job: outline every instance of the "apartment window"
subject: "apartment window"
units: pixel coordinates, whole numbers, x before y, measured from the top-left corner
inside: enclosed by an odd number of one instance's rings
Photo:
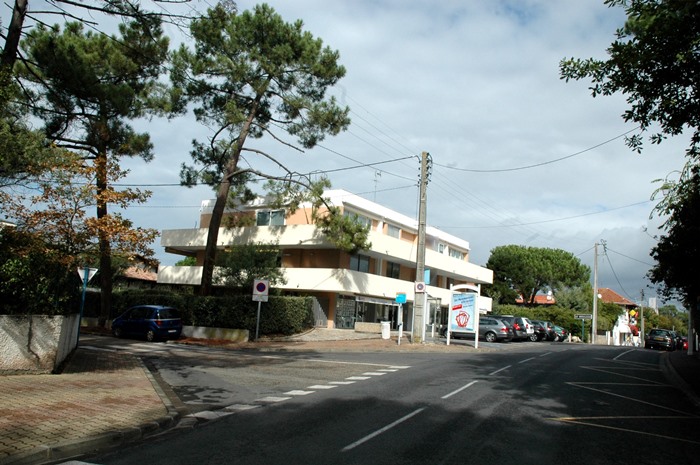
[[[452,257],[462,260],[464,260],[465,256],[464,252],[458,251],[460,250],[450,249],[449,254]]]
[[[400,266],[398,263],[390,262],[386,262],[386,276],[392,278],[399,279],[400,275]]]
[[[368,273],[369,271],[369,266],[370,260],[368,256],[364,255],[357,254],[351,256],[350,261],[350,269],[353,270]]]
[[[371,229],[372,225],[372,220],[368,217],[351,212],[346,211],[345,213],[344,211],[344,216],[354,219],[357,223],[370,229]]]
[[[280,226],[284,225],[285,217],[285,210],[261,210],[256,212],[256,226]]]
[[[396,226],[391,224],[387,224],[387,234],[392,237],[399,238],[400,238],[400,234],[401,230],[400,228]]]
[[[443,243],[438,243],[437,248],[438,253],[442,254],[445,253],[446,247],[447,246]]]

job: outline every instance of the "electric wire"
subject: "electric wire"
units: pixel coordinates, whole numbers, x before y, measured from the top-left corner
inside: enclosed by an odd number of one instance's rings
[[[437,165],[447,168],[458,171],[478,173],[493,173],[508,172],[524,170],[543,166],[559,162],[588,152],[614,141],[623,137],[632,132],[639,130],[639,126],[623,133],[605,141],[575,153],[555,159],[539,163],[519,167],[500,169],[476,169],[460,168],[443,165]]]

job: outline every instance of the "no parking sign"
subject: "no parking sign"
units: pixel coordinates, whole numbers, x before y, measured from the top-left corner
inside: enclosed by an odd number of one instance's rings
[[[263,302],[267,302],[268,300],[269,284],[269,280],[258,280],[254,280],[253,293],[253,301]]]

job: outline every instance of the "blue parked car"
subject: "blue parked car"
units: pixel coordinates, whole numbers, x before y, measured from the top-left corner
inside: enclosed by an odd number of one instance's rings
[[[178,339],[182,331],[182,322],[179,313],[175,308],[155,305],[141,305],[132,307],[112,321],[112,332],[117,337],[131,336],[142,337],[149,341],[173,339]]]

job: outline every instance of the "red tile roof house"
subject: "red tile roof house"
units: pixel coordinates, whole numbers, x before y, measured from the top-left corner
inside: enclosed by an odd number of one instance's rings
[[[608,338],[608,344],[619,345],[626,345],[630,344],[637,345],[640,343],[638,336],[636,313],[629,313],[638,307],[638,305],[608,288],[598,288],[598,295],[601,301],[605,303],[612,303],[621,307],[622,312],[614,326],[612,331],[611,338]]]
[[[535,295],[534,302],[533,304],[536,306],[549,305],[556,305],[556,300],[552,294],[548,293],[549,294],[541,294]],[[525,303],[522,296],[519,296],[515,302],[518,305],[525,305]],[[530,305],[529,301],[526,305]]]

